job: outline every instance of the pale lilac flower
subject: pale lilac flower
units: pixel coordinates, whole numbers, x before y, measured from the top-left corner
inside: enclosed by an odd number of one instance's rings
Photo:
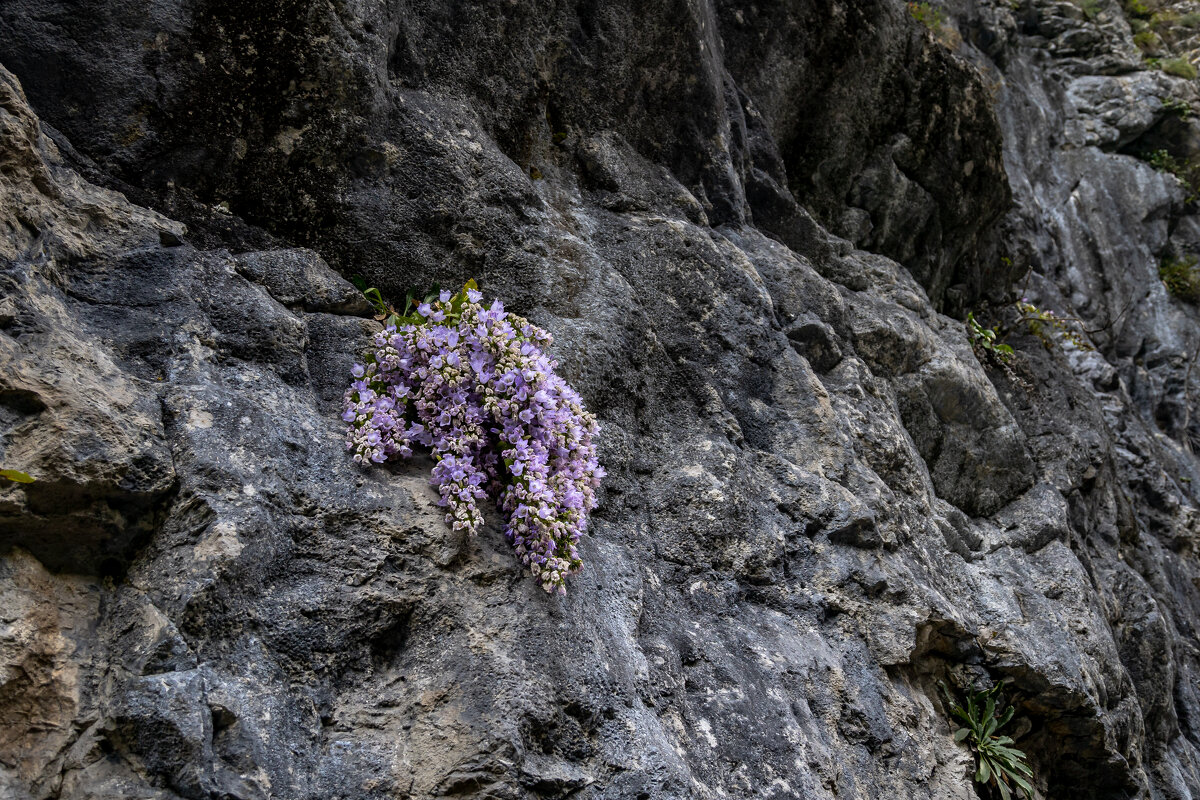
[[[437,302],[418,305],[422,324],[387,328],[375,336],[365,363],[351,370],[355,379],[346,393],[343,420],[349,423],[347,445],[357,463],[366,464],[411,457],[415,446],[429,447],[436,461],[431,482],[437,485],[449,526],[474,534],[484,522],[476,501],[492,496],[508,519],[503,532],[546,591],[565,592],[565,579],[583,566],[576,545],[596,504],[595,491],[605,473],[597,461],[594,442],[599,427],[574,390],[554,372],[557,364],[542,351],[553,341],[548,333],[506,312],[498,300],[485,310],[480,292],[470,288],[456,299],[442,291]]]

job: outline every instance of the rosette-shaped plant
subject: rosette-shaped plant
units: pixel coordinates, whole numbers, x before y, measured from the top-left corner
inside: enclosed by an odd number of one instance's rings
[[[409,298],[401,315],[384,305],[377,289],[365,293],[380,311],[386,328],[376,334],[362,364],[353,366],[354,380],[346,392],[343,419],[348,425],[347,448],[363,466],[411,456],[417,447],[428,448],[436,462],[432,476],[453,529],[476,533],[483,521],[478,501],[493,497],[506,518],[504,533],[545,590],[565,593],[565,578],[583,566],[576,545],[596,504],[595,491],[605,473],[597,460],[594,442],[599,427],[576,393],[555,371],[557,364],[543,352],[552,344],[549,333],[504,310],[499,300],[484,308],[481,294],[472,280],[456,296],[445,290],[422,301]]]

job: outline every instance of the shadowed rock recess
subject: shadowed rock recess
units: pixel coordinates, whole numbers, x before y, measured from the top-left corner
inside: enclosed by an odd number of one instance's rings
[[[898,0],[457,2],[4,0],[0,19],[0,466],[32,473],[33,485],[0,484],[0,799],[559,798],[985,798],[936,690],[939,678],[1010,679],[1018,710],[1013,730],[1047,798],[1200,798],[1200,564],[1198,560],[1200,317],[1158,280],[1159,259],[1200,252],[1200,218],[1189,189],[1137,157],[1164,148],[1181,160],[1200,150],[1196,84],[1142,61],[1127,14],[1114,0],[951,0],[941,30],[929,31]],[[425,460],[362,472],[344,454],[338,408],[350,366],[376,324],[348,277],[357,273],[386,292],[469,279],[552,333],[561,371],[600,418],[606,481],[567,597],[547,596],[524,571],[494,523],[471,539],[443,525]],[[980,364],[960,318],[970,309],[1011,324],[1015,293],[1081,321],[1095,350],[1043,343],[1018,326],[1011,373]]]

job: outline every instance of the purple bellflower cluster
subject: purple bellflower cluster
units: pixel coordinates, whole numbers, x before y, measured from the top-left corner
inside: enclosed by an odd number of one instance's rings
[[[447,291],[405,305],[405,315],[383,314],[385,328],[376,334],[363,363],[352,368],[354,380],[345,394],[343,420],[348,423],[347,448],[362,466],[411,456],[416,448],[429,448],[436,462],[432,476],[453,529],[476,533],[483,522],[479,502],[493,496],[506,517],[505,535],[546,591],[565,593],[565,578],[583,567],[576,545],[596,504],[595,491],[605,474],[597,459],[594,442],[599,427],[593,415],[585,410],[579,396],[555,371],[557,363],[544,355],[552,337],[545,331],[508,312],[498,300],[486,308],[473,280],[456,296]],[[366,293],[381,311],[385,309],[376,289]]]

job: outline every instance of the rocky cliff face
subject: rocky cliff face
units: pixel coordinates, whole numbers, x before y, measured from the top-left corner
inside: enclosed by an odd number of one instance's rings
[[[1200,565],[1197,561],[1197,310],[1168,294],[1157,274],[1159,258],[1200,250],[1200,229],[1185,187],[1135,156],[1163,148],[1183,160],[1196,145],[1195,86],[1141,61],[1127,14],[1113,2],[954,3],[936,37],[893,0],[631,3],[97,2],[8,1],[0,11],[0,363],[0,464],[34,474],[37,483],[0,487],[0,798],[968,798],[977,796],[967,750],[954,743],[935,682],[948,676],[1011,681],[1018,706],[1015,732],[1049,798],[1200,797]],[[568,596],[547,596],[528,578],[494,526],[468,539],[442,525],[425,462],[360,472],[343,452],[338,405],[350,365],[376,323],[346,276],[357,273],[387,291],[470,278],[556,335],[555,357],[604,425],[601,447],[608,478]],[[1018,325],[1012,371],[978,361],[960,318],[967,309],[1011,325],[1016,287],[1040,306],[1079,317],[1094,350],[1042,342]]]

